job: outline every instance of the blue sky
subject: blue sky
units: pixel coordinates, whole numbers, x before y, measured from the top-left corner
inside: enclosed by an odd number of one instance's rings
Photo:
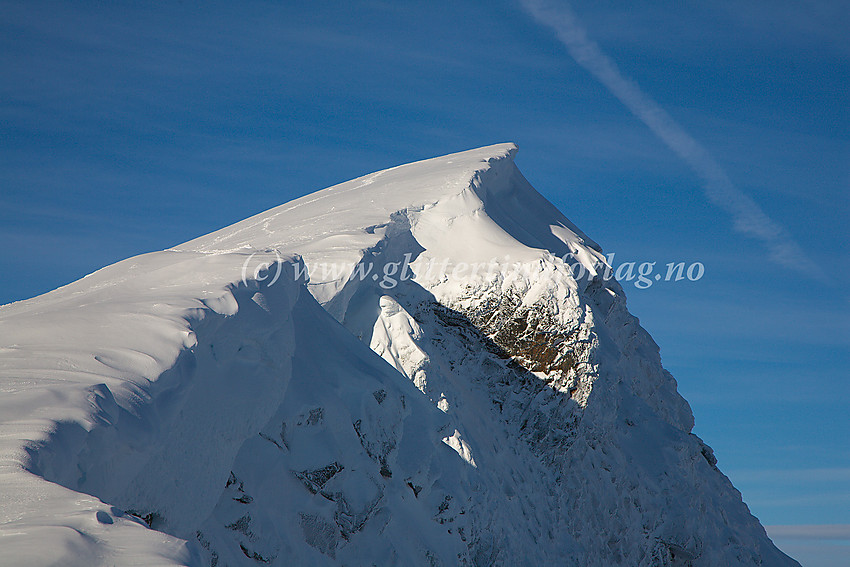
[[[519,143],[518,164],[532,184],[616,258],[615,262],[703,262],[706,274],[697,282],[661,282],[644,291],[626,283],[630,306],[662,348],[662,358],[695,411],[697,432],[715,449],[719,462],[764,525],[834,525],[820,531],[786,528],[776,542],[810,566],[850,555],[850,527],[837,538],[834,524],[850,525],[850,343],[850,234],[850,10],[846,2],[741,1],[689,3],[550,2],[554,14],[573,13],[575,24],[629,83],[703,149],[738,193],[747,196],[800,253],[794,266],[775,261],[766,238],[753,238],[734,229],[734,212],[706,197],[705,178],[586,66],[575,61],[552,19],[536,20],[530,2],[498,1],[442,4],[405,2],[223,3],[197,7],[190,4],[2,2],[0,6],[0,212],[0,304],[37,295],[125,257],[174,245],[323,187],[393,165],[502,141]]]

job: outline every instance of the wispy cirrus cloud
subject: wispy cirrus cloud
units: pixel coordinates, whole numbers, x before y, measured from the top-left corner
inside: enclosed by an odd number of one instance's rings
[[[731,216],[736,230],[762,242],[772,261],[789,269],[820,279],[826,278],[821,268],[811,260],[783,226],[771,219],[751,197],[736,187],[722,167],[704,146],[679,125],[668,112],[644,92],[636,82],[625,77],[614,62],[585,31],[568,5],[562,2],[555,3],[548,0],[521,0],[522,7],[539,23],[552,29],[574,60],[597,79],[701,178],[707,198]]]

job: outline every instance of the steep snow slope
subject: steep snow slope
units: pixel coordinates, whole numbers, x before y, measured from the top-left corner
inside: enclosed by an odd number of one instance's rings
[[[278,316],[272,321],[250,298],[257,290],[233,285],[239,281],[239,257],[163,252],[131,258],[39,298],[0,307],[0,374],[2,381],[0,444],[1,454],[0,563],[11,565],[82,565],[107,564],[125,559],[128,564],[184,563],[188,558],[181,540],[146,529],[123,511],[134,509],[167,516],[171,533],[184,534],[197,514],[211,511],[243,439],[255,434],[284,391],[291,372],[288,352],[295,336],[289,310],[299,288],[291,281],[268,294],[267,307]],[[219,350],[216,355],[198,343],[199,337]],[[248,379],[237,385],[231,383],[243,371]],[[21,464],[39,476],[22,473]],[[40,476],[69,488],[42,481]]]
[[[164,252],[129,259],[38,299],[5,306],[0,310],[2,439],[0,565],[154,565],[253,564],[267,562],[314,564],[327,556],[418,563],[430,556],[450,564],[465,550],[434,523],[422,506],[410,506],[406,500],[442,498],[440,471],[462,477],[464,464],[442,439],[449,436],[444,416],[424,400],[411,384],[337,324],[288,272],[275,286],[262,287],[256,279],[240,282],[240,267],[246,256]],[[372,540],[366,552],[358,545],[336,552],[337,541],[359,531]],[[415,496],[405,479],[429,477],[427,490]],[[291,271],[292,257],[270,267]],[[453,495],[466,496],[452,481]]]
[[[502,144],[393,168],[314,193],[165,252],[130,259],[42,297],[0,308],[0,412],[2,519],[0,543],[19,564],[51,564],[58,556],[85,564],[337,564],[796,565],[774,547],[726,478],[718,471],[711,450],[690,433],[693,415],[660,362],[658,348],[627,310],[620,285],[600,277],[606,266],[600,249],[531,187],[514,165],[515,145]],[[312,297],[302,291],[306,265]]]

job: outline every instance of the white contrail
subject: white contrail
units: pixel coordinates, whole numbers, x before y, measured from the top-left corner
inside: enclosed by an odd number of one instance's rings
[[[707,197],[733,217],[735,229],[762,241],[768,249],[770,259],[781,265],[819,278],[823,278],[823,272],[803,251],[784,228],[768,217],[755,201],[735,186],[723,169],[708,151],[679,125],[662,107],[642,91],[636,83],[623,76],[613,60],[601,51],[597,43],[589,38],[569,7],[561,3],[555,6],[545,0],[521,0],[524,7],[538,22],[553,29],[574,60],[594,76],[637,117],[645,123],[670,149],[683,159],[702,180]]]

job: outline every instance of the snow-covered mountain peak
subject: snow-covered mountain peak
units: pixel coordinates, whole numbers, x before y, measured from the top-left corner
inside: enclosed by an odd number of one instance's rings
[[[494,260],[513,262],[534,262],[544,249],[559,257],[571,254],[592,271],[604,260],[598,247],[527,183],[513,162],[517,149],[515,144],[505,143],[399,166],[361,177],[305,196],[175,248],[209,253],[274,249],[285,253],[298,252],[310,269],[311,290],[323,303],[335,295],[354,267],[362,258],[361,251],[373,249],[388,237],[400,232],[409,232],[429,252],[419,263],[431,265],[431,270],[422,270],[422,277],[441,277],[461,263],[482,263]]]
[[[404,210],[420,210],[446,198],[458,195],[466,190],[474,178],[500,162],[511,162],[517,151],[516,144],[505,143],[402,165],[366,175],[304,196],[182,245],[175,248],[208,251],[227,251],[258,247],[271,248],[286,247],[305,242],[313,243],[324,235],[344,236],[349,231],[381,228],[393,213]]]
[[[502,144],[391,168],[313,193],[169,250],[125,260],[46,295],[0,308],[0,546],[0,564],[316,565],[354,564],[407,565],[794,565],[773,546],[703,442],[690,433],[694,417],[659,358],[658,347],[627,311],[622,287],[604,278],[603,251],[530,186],[514,164],[516,145]]]

